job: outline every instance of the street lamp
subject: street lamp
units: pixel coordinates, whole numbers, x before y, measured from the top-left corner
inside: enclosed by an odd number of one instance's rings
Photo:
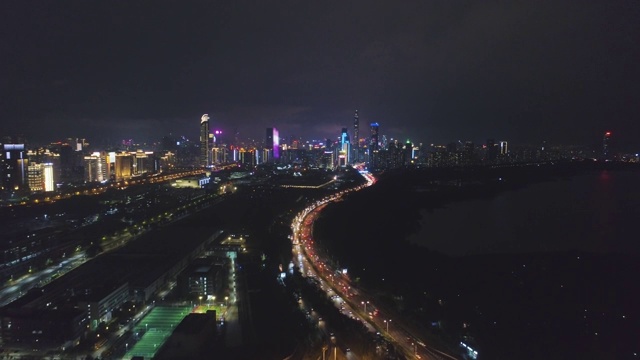
[[[392,320],[390,319],[388,320],[384,320],[384,322],[386,325],[386,330],[388,334],[389,331],[389,324]]]
[[[367,313],[367,309],[366,311],[367,305],[368,303],[369,305],[369,301],[363,302],[365,301],[361,301],[361,304],[365,305],[364,306],[364,310],[366,316]]]
[[[199,296],[199,303],[200,307],[202,304],[202,300],[203,296]]]
[[[225,296],[225,306],[228,306],[228,296]]]

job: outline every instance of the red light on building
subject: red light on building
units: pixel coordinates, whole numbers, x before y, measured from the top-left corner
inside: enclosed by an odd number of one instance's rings
[[[606,136],[610,136],[611,134],[611,132],[606,132],[605,134]]]

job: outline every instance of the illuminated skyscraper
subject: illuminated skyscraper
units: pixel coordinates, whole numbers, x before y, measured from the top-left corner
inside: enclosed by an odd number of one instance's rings
[[[115,160],[115,177],[116,181],[126,180],[132,177],[133,171],[133,165],[134,159],[133,155],[124,153],[126,154],[117,154]]]
[[[29,162],[27,158],[24,144],[2,144],[3,150],[1,155],[0,153],[0,164],[2,167],[2,181],[0,185],[0,189],[7,191],[11,191],[28,190],[28,180],[27,176],[28,164]]]
[[[200,129],[200,165],[205,167],[210,165],[209,156],[210,151],[209,150],[209,140],[210,136],[209,131],[209,118],[208,114],[203,114],[201,118]]]
[[[50,192],[55,190],[54,180],[53,163],[33,163],[28,166],[28,179],[29,187],[32,192]]]
[[[55,190],[54,165],[51,163],[45,163],[43,164],[44,170],[44,191],[46,192],[50,192]]]
[[[369,154],[369,167],[373,169],[379,166],[379,123],[371,123],[370,126]]]
[[[42,164],[33,163],[28,166],[28,179],[29,189],[33,192],[37,192],[44,191],[44,168]]]
[[[611,132],[607,131],[604,135],[603,140],[603,152],[602,154],[604,159],[606,160],[610,158],[610,149],[611,143],[610,145],[611,137]]]
[[[370,150],[375,151],[379,150],[379,124],[377,123],[371,123],[370,126]]]
[[[93,152],[92,154],[84,157],[84,181],[88,182],[103,181],[109,180],[110,175],[109,162],[109,155],[105,152]]]
[[[355,110],[353,130],[354,139],[354,143],[352,147],[353,149],[353,162],[358,162],[360,161],[359,150],[359,121],[358,110]]]
[[[266,130],[265,149],[270,150],[271,155],[273,159],[279,159],[280,156],[279,151],[279,134],[277,128],[267,128]],[[266,161],[266,159],[263,160]]]
[[[342,128],[342,132],[340,138],[339,161],[339,166],[343,167],[350,163],[350,141],[347,128]]]
[[[91,182],[102,181],[101,172],[100,160],[99,156],[90,155],[84,157],[84,173],[85,171],[84,180],[87,182]]]
[[[508,151],[508,145],[507,141],[500,141],[500,155],[507,155]]]

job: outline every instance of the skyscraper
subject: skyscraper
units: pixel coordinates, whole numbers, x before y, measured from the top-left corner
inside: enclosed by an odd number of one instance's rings
[[[373,150],[379,150],[379,124],[377,123],[371,123],[370,126],[370,149]]]
[[[208,114],[203,114],[201,118],[200,129],[200,165],[204,167],[210,165],[209,160],[209,118]]]
[[[54,179],[55,181],[54,172],[54,167],[52,163],[45,163],[43,164],[44,170],[44,191],[46,192],[50,192],[55,190],[55,186]]]
[[[374,169],[378,167],[379,163],[379,123],[371,123],[370,126],[369,154],[369,168]]]
[[[3,144],[3,150],[0,156],[0,164],[2,167],[2,180],[0,184],[0,190],[13,191],[28,190],[28,165],[29,163],[27,158],[24,144],[17,144]]]
[[[603,149],[602,154],[604,159],[606,160],[610,158],[610,149],[611,143],[610,145],[611,137],[611,132],[607,131],[604,135],[603,140]]]
[[[348,133],[348,128],[342,128],[342,132],[340,138],[340,145],[339,154],[340,166],[345,166],[350,163],[350,141]]]
[[[36,163],[32,163],[28,165],[28,179],[29,189],[33,192],[37,192],[44,191],[44,168],[43,164]]]
[[[508,142],[506,141],[500,141],[500,155],[507,155],[508,151]]]
[[[359,123],[358,110],[355,110],[353,130],[354,140],[354,145],[352,146],[353,150],[353,162],[358,162],[360,161],[359,150]]]
[[[133,166],[134,158],[132,154],[126,153],[117,154],[115,160],[115,177],[116,181],[127,180],[132,177],[133,171]]]
[[[265,145],[265,149],[269,149],[273,159],[279,159],[279,134],[276,128],[267,128],[266,131]]]

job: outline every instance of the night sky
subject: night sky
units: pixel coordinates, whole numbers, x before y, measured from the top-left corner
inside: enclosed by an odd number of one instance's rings
[[[354,109],[359,109],[362,128],[373,120],[380,123],[381,134],[414,142],[443,143],[457,139],[484,142],[488,137],[518,143],[590,144],[599,142],[605,129],[613,131],[619,146],[640,151],[640,1],[597,0],[457,1],[263,1],[111,1],[10,1],[0,3],[0,135],[23,134],[35,142],[67,137],[85,137],[90,140],[131,138],[150,142],[167,133],[197,137],[200,115],[209,113],[212,126],[230,132],[237,128],[242,137],[263,137],[265,127],[276,126],[284,136],[297,135],[307,139],[337,137],[342,126],[352,127]]]

